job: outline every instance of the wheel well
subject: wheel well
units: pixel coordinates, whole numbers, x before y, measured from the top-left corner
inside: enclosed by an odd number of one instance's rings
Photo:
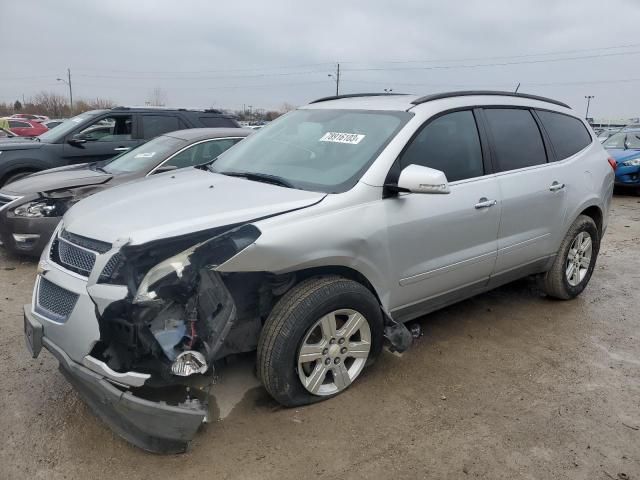
[[[357,282],[361,284],[369,290],[376,298],[380,303],[380,298],[376,290],[366,277],[356,270],[349,267],[341,266],[333,266],[329,266],[315,267],[292,272],[296,274],[296,278],[297,282],[304,279],[314,276],[323,275],[338,275]]]
[[[596,224],[600,237],[602,234],[602,230],[603,216],[602,212],[599,207],[595,206],[591,206],[581,212],[581,215],[586,215],[593,219]]]

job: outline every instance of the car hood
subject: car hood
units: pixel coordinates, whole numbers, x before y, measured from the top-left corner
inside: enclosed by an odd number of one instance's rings
[[[83,186],[87,186],[101,184],[110,180],[114,176],[91,169],[89,164],[68,166],[47,170],[29,175],[29,176],[11,183],[4,188],[2,192],[12,195],[24,195]]]
[[[327,194],[299,190],[212,173],[202,169],[188,168],[177,172],[169,172],[122,185],[100,192],[77,203],[65,215],[63,220],[65,229],[75,234],[111,243],[120,240],[128,240],[132,246],[164,238],[169,238],[223,226],[252,221],[256,219],[310,206],[322,200]]]
[[[616,160],[617,163],[621,163],[628,160],[635,158],[640,157],[640,150],[636,149],[607,149],[607,151],[612,158]]]
[[[31,139],[28,137],[13,137],[7,138],[0,139],[0,152],[4,151],[17,150],[37,149],[41,147],[43,143],[39,141]]]

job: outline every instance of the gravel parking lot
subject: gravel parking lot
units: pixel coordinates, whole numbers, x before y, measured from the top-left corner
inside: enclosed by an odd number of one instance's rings
[[[240,362],[228,376],[223,371],[216,401],[223,418],[204,427],[186,455],[164,457],[144,453],[118,438],[88,410],[58,372],[55,360],[46,352],[33,361],[24,349],[21,306],[29,301],[36,267],[34,260],[8,258],[0,248],[0,479],[46,478],[51,479],[122,478],[261,478],[423,478],[640,479],[640,316],[638,312],[640,276],[640,197],[617,195],[593,280],[583,295],[570,303],[541,298],[532,280],[521,281],[432,314],[420,321],[425,335],[403,356],[386,353],[350,390],[333,400],[300,409],[281,409],[249,375],[242,375],[244,365]]]

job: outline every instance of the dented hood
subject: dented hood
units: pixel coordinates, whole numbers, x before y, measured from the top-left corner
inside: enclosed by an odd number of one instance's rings
[[[154,240],[173,237],[222,226],[246,222],[259,218],[309,206],[322,200],[327,194],[282,187],[270,184],[217,174],[204,170],[190,168],[171,173],[160,174],[138,181],[115,187],[82,200],[66,213],[63,220],[66,229],[75,234],[111,243],[121,239],[128,239],[132,245],[141,244]]]
[[[67,189],[82,186],[98,185],[106,182],[114,176],[93,169],[87,164],[78,165],[66,166],[34,173],[24,178],[8,184],[3,191],[10,194],[25,195],[56,190]]]

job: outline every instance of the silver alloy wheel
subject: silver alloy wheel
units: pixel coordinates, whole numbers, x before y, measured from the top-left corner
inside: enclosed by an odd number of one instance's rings
[[[571,245],[567,256],[566,271],[566,277],[569,284],[574,287],[578,285],[582,282],[586,275],[590,265],[592,256],[592,240],[590,235],[587,231],[582,231],[576,236]]]
[[[365,365],[371,348],[371,332],[368,322],[363,315],[353,309],[341,309],[332,312],[322,317],[309,329],[302,342],[298,356],[298,373],[300,380],[307,391],[315,395],[322,396],[333,395],[345,389],[358,377]]]

